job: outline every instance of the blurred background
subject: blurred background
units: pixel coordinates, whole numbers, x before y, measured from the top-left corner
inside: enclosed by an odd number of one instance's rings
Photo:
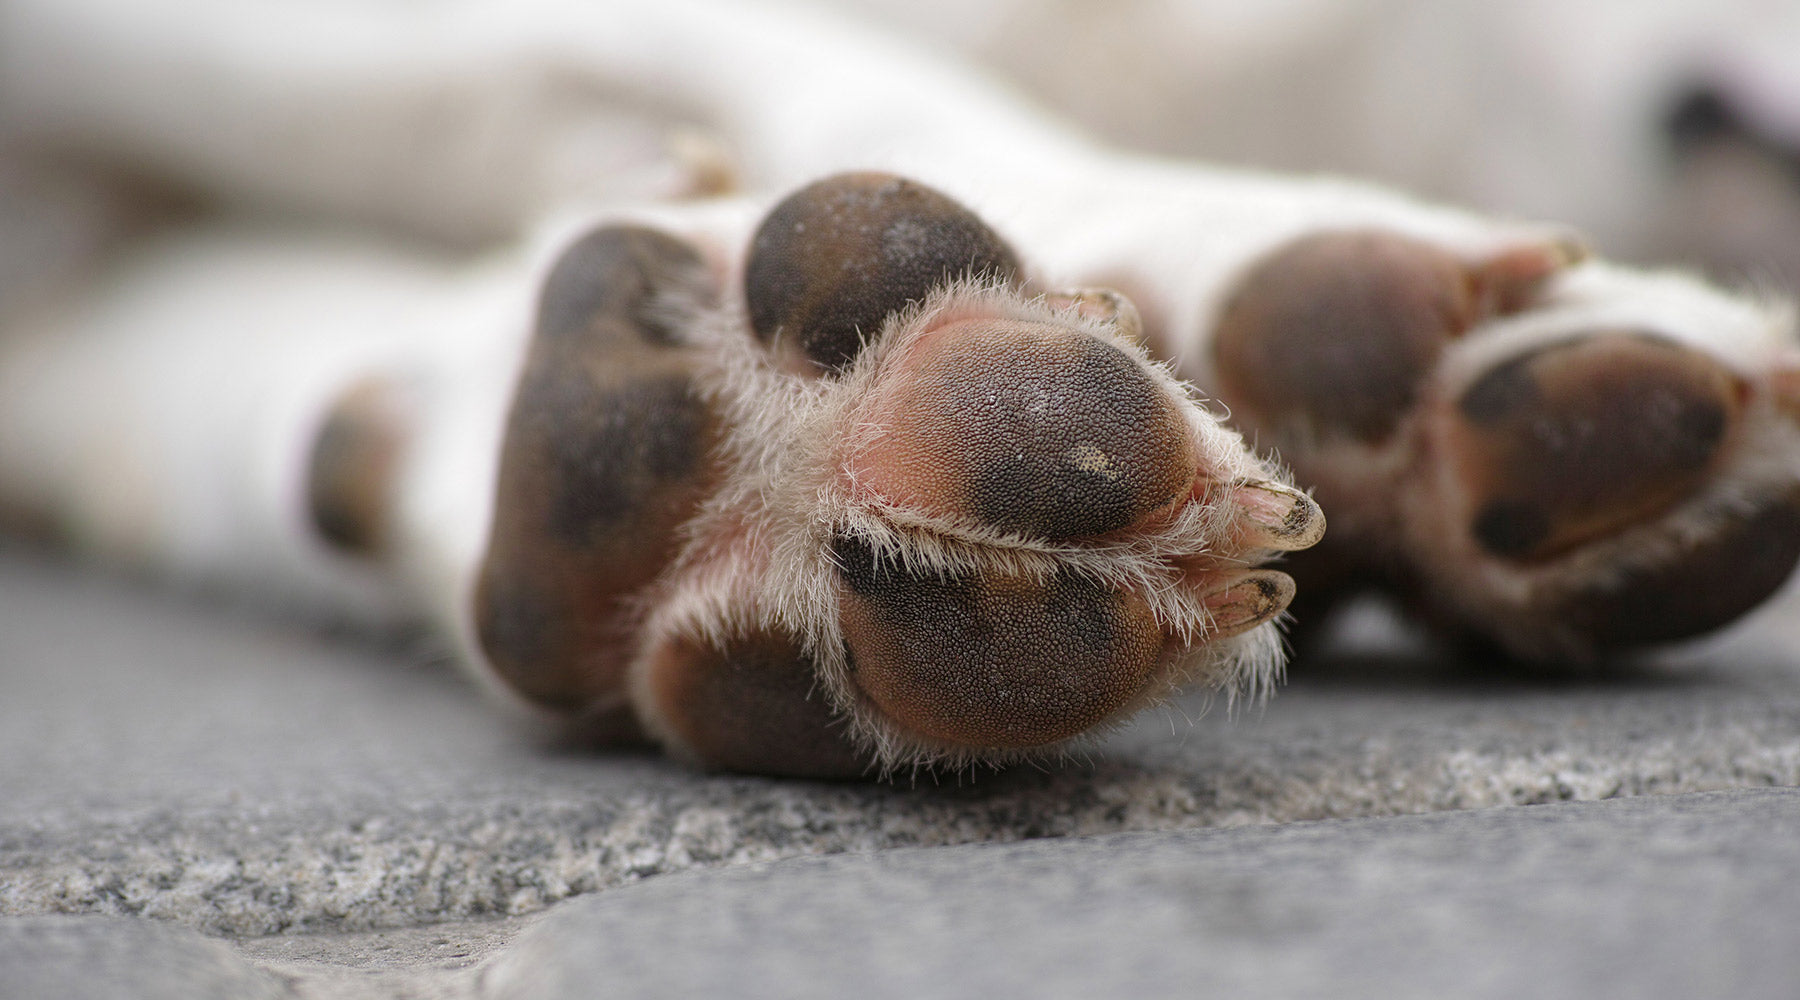
[[[1251,4],[1220,0],[980,0],[850,0],[847,7],[979,60],[1104,138],[1154,152],[1282,171],[1342,173],[1384,181],[1421,195],[1493,212],[1574,223],[1613,256],[1705,266],[1722,278],[1800,287],[1800,7],[1791,0],[1581,0],[1577,2],[1442,0],[1280,0]]]
[[[1353,174],[1491,212],[1571,223],[1615,257],[1704,267],[1728,281],[1800,288],[1800,4],[1787,0],[1512,0],[1266,0],[839,0],[807,14],[924,50],[924,59],[965,59],[1105,140],[1148,151],[1265,169]],[[462,249],[506,240],[555,205],[574,198],[665,197],[698,194],[665,161],[730,156],[728,130],[670,94],[645,94],[609,75],[605,47],[566,43],[621,31],[623,4],[228,0],[0,0],[0,315],[62,286],[116,236],[148,223],[211,208],[337,217]],[[678,45],[641,55],[681,66]],[[791,17],[797,5],[764,3],[769,18]]]

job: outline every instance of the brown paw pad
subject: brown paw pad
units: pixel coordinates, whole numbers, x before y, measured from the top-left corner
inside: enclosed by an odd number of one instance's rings
[[[876,335],[889,315],[925,298],[936,288],[964,275],[987,275],[1008,281],[1016,280],[1020,269],[1012,250],[972,212],[928,187],[884,173],[850,173],[823,179],[787,197],[770,212],[754,235],[746,267],[745,288],[752,327],[759,339],[797,348],[810,364],[828,373],[841,372],[853,362],[866,341]]]
[[[475,622],[484,650],[500,675],[527,698],[558,707],[580,707],[617,692],[629,646],[631,596],[657,575],[676,552],[678,528],[691,516],[717,476],[712,451],[720,432],[717,418],[693,391],[687,364],[662,304],[671,296],[702,297],[709,293],[700,259],[689,246],[654,231],[614,226],[591,234],[570,248],[552,271],[540,301],[539,325],[510,411],[503,440],[491,537],[476,596]]]
[[[999,530],[1052,541],[1096,535],[1129,526],[1188,496],[1198,469],[1192,434],[1170,393],[1123,350],[1094,337],[1053,324],[1014,320],[959,320],[933,331],[891,362],[859,418],[869,435],[850,462],[853,477],[887,501],[928,513],[967,515]]]
[[[1756,513],[1733,520],[1725,530],[1701,540],[1670,561],[1562,596],[1548,611],[1561,617],[1603,650],[1619,650],[1702,635],[1730,623],[1758,606],[1784,584],[1800,558],[1800,495],[1759,503]]]
[[[1584,257],[1584,249],[1567,238],[1524,238],[1498,247],[1483,256],[1462,257],[1424,240],[1385,230],[1347,230],[1309,235],[1285,245],[1252,266],[1223,304],[1216,326],[1214,346],[1220,393],[1241,423],[1282,434],[1295,434],[1309,444],[1348,439],[1374,445],[1384,441],[1418,402],[1420,387],[1448,344],[1485,319],[1525,309],[1551,277]]]
[[[1792,366],[1778,369],[1771,377],[1771,389],[1776,406],[1792,420],[1800,421],[1800,362],[1789,362]]]
[[[914,572],[855,538],[839,537],[833,545],[842,585],[840,612],[855,684],[886,717],[912,734],[958,746],[987,749],[1030,748],[1069,739],[1108,719],[1139,695],[1160,661],[1165,639],[1146,601],[1064,571],[1043,582],[995,574],[951,576]]]
[[[1221,391],[1241,419],[1276,430],[1297,422],[1326,438],[1344,436],[1371,443],[1383,440],[1415,405],[1420,384],[1437,361],[1446,343],[1466,330],[1476,318],[1478,295],[1467,271],[1447,251],[1394,233],[1354,231],[1314,235],[1289,244],[1254,266],[1225,304],[1216,329],[1215,352]]]
[[[755,633],[714,645],[686,637],[671,639],[655,650],[648,660],[649,707],[678,746],[710,766],[753,773],[816,777],[849,777],[868,771],[872,760],[856,751],[841,720],[831,711],[814,666],[791,637],[776,633]]]
[[[390,527],[392,491],[410,422],[400,389],[379,380],[356,384],[337,400],[317,434],[308,461],[307,494],[309,517],[317,534],[335,549],[351,554],[369,556],[378,554],[384,547]]]
[[[1693,493],[1706,482],[1739,419],[1745,396],[1744,387],[1733,375],[1703,355],[1649,335],[1616,332],[1543,348],[1498,365],[1466,389],[1456,403],[1457,422],[1449,442],[1474,514],[1469,529],[1480,546],[1493,556],[1522,561],[1548,559],[1593,539],[1654,516]]]
[[[681,341],[681,331],[671,324],[677,314],[672,299],[685,296],[708,302],[715,296],[703,262],[696,249],[660,231],[636,226],[606,226],[585,234],[562,252],[544,280],[539,297],[535,333],[538,338],[556,341],[579,341],[591,347],[618,340],[670,346]]]

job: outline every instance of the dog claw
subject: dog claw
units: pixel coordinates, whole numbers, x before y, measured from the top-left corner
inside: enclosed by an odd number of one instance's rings
[[[1115,290],[1104,288],[1079,288],[1058,291],[1045,295],[1045,303],[1058,310],[1070,309],[1081,317],[1095,321],[1109,328],[1115,336],[1135,344],[1143,343],[1143,325],[1138,309],[1130,299]]]
[[[1236,495],[1245,512],[1247,521],[1244,539],[1246,545],[1280,551],[1297,551],[1312,547],[1323,538],[1326,528],[1326,519],[1321,507],[1310,497],[1297,489],[1272,481],[1265,480],[1237,485]]]
[[[1296,582],[1285,573],[1273,570],[1256,570],[1238,577],[1219,589],[1205,595],[1202,602],[1212,617],[1207,638],[1218,639],[1238,635],[1272,620],[1289,606],[1296,593]]]

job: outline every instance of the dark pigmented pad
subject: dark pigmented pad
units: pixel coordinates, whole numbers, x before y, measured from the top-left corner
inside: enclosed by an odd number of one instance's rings
[[[779,203],[756,230],[746,268],[745,288],[752,327],[759,338],[769,343],[779,334],[821,370],[838,373],[853,363],[865,339],[874,337],[889,314],[927,297],[934,288],[963,275],[990,275],[1012,282],[1021,270],[1013,251],[973,213],[928,187],[887,174],[855,173],[834,176],[807,186]]]
[[[568,598],[572,596],[549,588],[557,582],[547,574],[533,575],[522,572],[504,573],[509,566],[489,555],[477,600],[477,629],[488,654],[509,678],[520,678],[515,683],[524,683],[532,676],[527,665],[567,659],[580,624],[575,618]],[[557,701],[555,690],[547,690],[540,700]],[[572,698],[565,707],[578,707]]]
[[[376,380],[352,386],[334,405],[315,438],[308,462],[307,497],[310,519],[319,536],[336,549],[349,554],[374,555],[382,549],[389,526],[392,485],[403,446],[406,421],[389,386]]]
[[[1472,533],[1483,548],[1492,554],[1507,557],[1522,557],[1530,554],[1542,546],[1551,537],[1553,529],[1546,507],[1523,501],[1495,500],[1484,504],[1471,526]]]
[[[1086,338],[1071,338],[1059,345],[1068,354],[1040,366],[1016,354],[1023,363],[985,378],[964,380],[955,402],[990,420],[972,427],[971,449],[978,463],[970,495],[975,514],[998,528],[1055,539],[1102,533],[1128,525],[1144,512],[1161,506],[1189,483],[1180,416],[1152,380],[1117,348]]]
[[[1705,356],[1649,335],[1613,332],[1546,347],[1496,366],[1464,392],[1456,406],[1460,419],[1450,443],[1474,509],[1470,531],[1481,546],[1493,556],[1526,561],[1552,557],[1582,543],[1658,513],[1701,487],[1736,421],[1744,390],[1736,378]]]
[[[713,298],[711,285],[704,281],[704,264],[694,248],[657,230],[628,226],[606,226],[586,234],[564,250],[545,279],[539,297],[536,333],[539,338],[582,340],[592,345],[620,335],[660,344],[673,344],[680,340],[679,332],[670,325],[672,313],[666,298],[672,293],[696,296],[703,301]]]
[[[1463,333],[1475,319],[1477,303],[1472,277],[1451,254],[1425,243],[1393,233],[1354,231],[1309,236],[1290,243],[1254,266],[1225,304],[1218,321],[1215,349],[1222,394],[1240,420],[1277,429],[1299,420],[1323,437],[1348,437],[1373,444],[1386,438],[1417,400],[1418,387],[1449,340]]]
[[[1761,604],[1785,582],[1800,559],[1800,497],[1792,496],[1763,504],[1756,515],[1732,522],[1726,530],[1705,540],[1680,558],[1654,569],[1637,571],[1608,586],[1561,597],[1549,613],[1560,615],[1603,650],[1623,649],[1701,635],[1728,624]]]
[[[880,430],[854,464],[859,478],[888,499],[930,512],[969,514],[998,529],[1052,541],[1094,535],[1123,528],[1189,494],[1198,463],[1190,432],[1171,394],[1118,347],[1059,326],[1033,322],[968,320],[947,326],[895,361],[862,419]]]
[[[622,380],[598,392],[593,374],[577,368],[557,368],[528,383],[540,412],[566,422],[571,433],[555,434],[542,441],[551,489],[546,525],[555,540],[574,546],[589,546],[603,540],[642,515],[645,503],[665,484],[687,480],[706,459],[712,416],[694,397],[687,377],[680,373],[652,374],[633,380]]]
[[[912,573],[894,561],[879,558],[865,541],[841,536],[833,542],[841,580],[841,616],[857,685],[883,713],[907,731],[932,739],[973,748],[1029,748],[1072,738],[1109,718],[1138,695],[1156,667],[1165,640],[1149,607],[1140,597],[1110,590],[1064,570],[1044,583],[1000,575],[944,577]]]
[[[698,255],[683,243],[653,231],[619,227],[600,230],[574,244],[552,272],[541,301],[540,321],[509,416],[502,446],[493,527],[476,594],[475,623],[484,650],[499,675],[524,696],[548,706],[579,710],[618,695],[636,621],[633,598],[676,555],[678,530],[709,492],[718,473],[711,453],[719,434],[717,418],[692,390],[687,360],[671,331],[657,326],[666,297],[702,300],[712,293]],[[618,294],[581,285],[577,278],[611,282]]]
[[[672,639],[655,651],[648,664],[655,709],[683,745],[710,766],[747,772],[808,777],[852,777],[867,771],[872,761],[849,741],[844,723],[832,713],[813,665],[790,636],[768,633],[731,638],[721,648],[686,637]]]

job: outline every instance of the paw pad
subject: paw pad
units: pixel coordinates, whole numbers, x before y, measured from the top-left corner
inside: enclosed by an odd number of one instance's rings
[[[1476,499],[1472,534],[1491,555],[1518,560],[1543,559],[1656,514],[1697,490],[1706,480],[1738,416],[1744,396],[1741,384],[1728,372],[1704,356],[1648,335],[1600,334],[1534,351],[1494,367],[1463,392],[1456,406],[1463,422],[1452,439],[1466,489]]]
[[[947,281],[970,274],[1014,281],[1021,270],[1012,250],[972,212],[930,188],[884,173],[841,174],[809,185],[782,201],[770,212],[754,235],[746,268],[745,287],[752,329],[767,344],[784,337],[816,368],[832,374],[847,368],[889,315],[923,299]]]
[[[365,556],[377,554],[385,546],[390,528],[391,489],[397,472],[409,420],[400,390],[384,382],[372,381],[355,385],[335,403],[315,437],[308,463],[307,498],[310,519],[320,538],[343,553]]]
[[[888,716],[913,732],[951,744],[990,748],[1033,747],[1068,739],[1105,720],[1135,698],[1158,663],[1165,639],[1146,602],[1062,570],[1046,581],[997,574],[944,576],[917,572],[879,554],[859,539],[840,536],[833,545],[841,582],[841,614],[856,686]]]
[[[1055,541],[1102,534],[1129,526],[1187,496],[1197,473],[1195,447],[1183,416],[1168,392],[1120,348],[1063,326],[1022,321],[960,321],[933,332],[906,354],[894,357],[859,417],[876,431],[852,461],[853,476],[891,502],[935,514],[968,515],[999,531]]]
[[[485,651],[498,673],[526,698],[572,708],[618,688],[634,624],[630,598],[674,557],[678,531],[710,489],[716,476],[711,454],[720,433],[717,418],[693,389],[690,360],[679,348],[679,333],[669,319],[680,300],[701,300],[711,294],[701,260],[691,247],[656,231],[609,226],[568,247],[551,271],[540,297],[537,329],[505,428],[496,494],[493,530],[476,597],[476,626]]]
[[[1370,444],[1385,439],[1417,402],[1419,385],[1437,362],[1446,343],[1466,330],[1476,317],[1476,289],[1457,259],[1434,246],[1391,232],[1323,233],[1294,241],[1254,267],[1226,303],[1217,324],[1216,359],[1222,392],[1252,420],[1279,428],[1296,423],[1325,438],[1347,436]]]
[[[837,718],[818,682],[817,667],[790,635],[772,631],[760,631],[712,643],[684,636],[671,638],[654,651],[646,675],[652,688],[647,695],[672,740],[708,765],[740,771],[816,777],[852,776],[868,771],[871,760],[856,750],[841,719]]]
[[[1545,611],[1565,619],[1600,650],[1625,649],[1693,637],[1725,626],[1761,604],[1783,585],[1800,559],[1800,494],[1759,502],[1754,513],[1736,519],[1717,532],[1694,540],[1688,548],[1657,566],[1635,569],[1611,579],[1557,595],[1557,603]]]

